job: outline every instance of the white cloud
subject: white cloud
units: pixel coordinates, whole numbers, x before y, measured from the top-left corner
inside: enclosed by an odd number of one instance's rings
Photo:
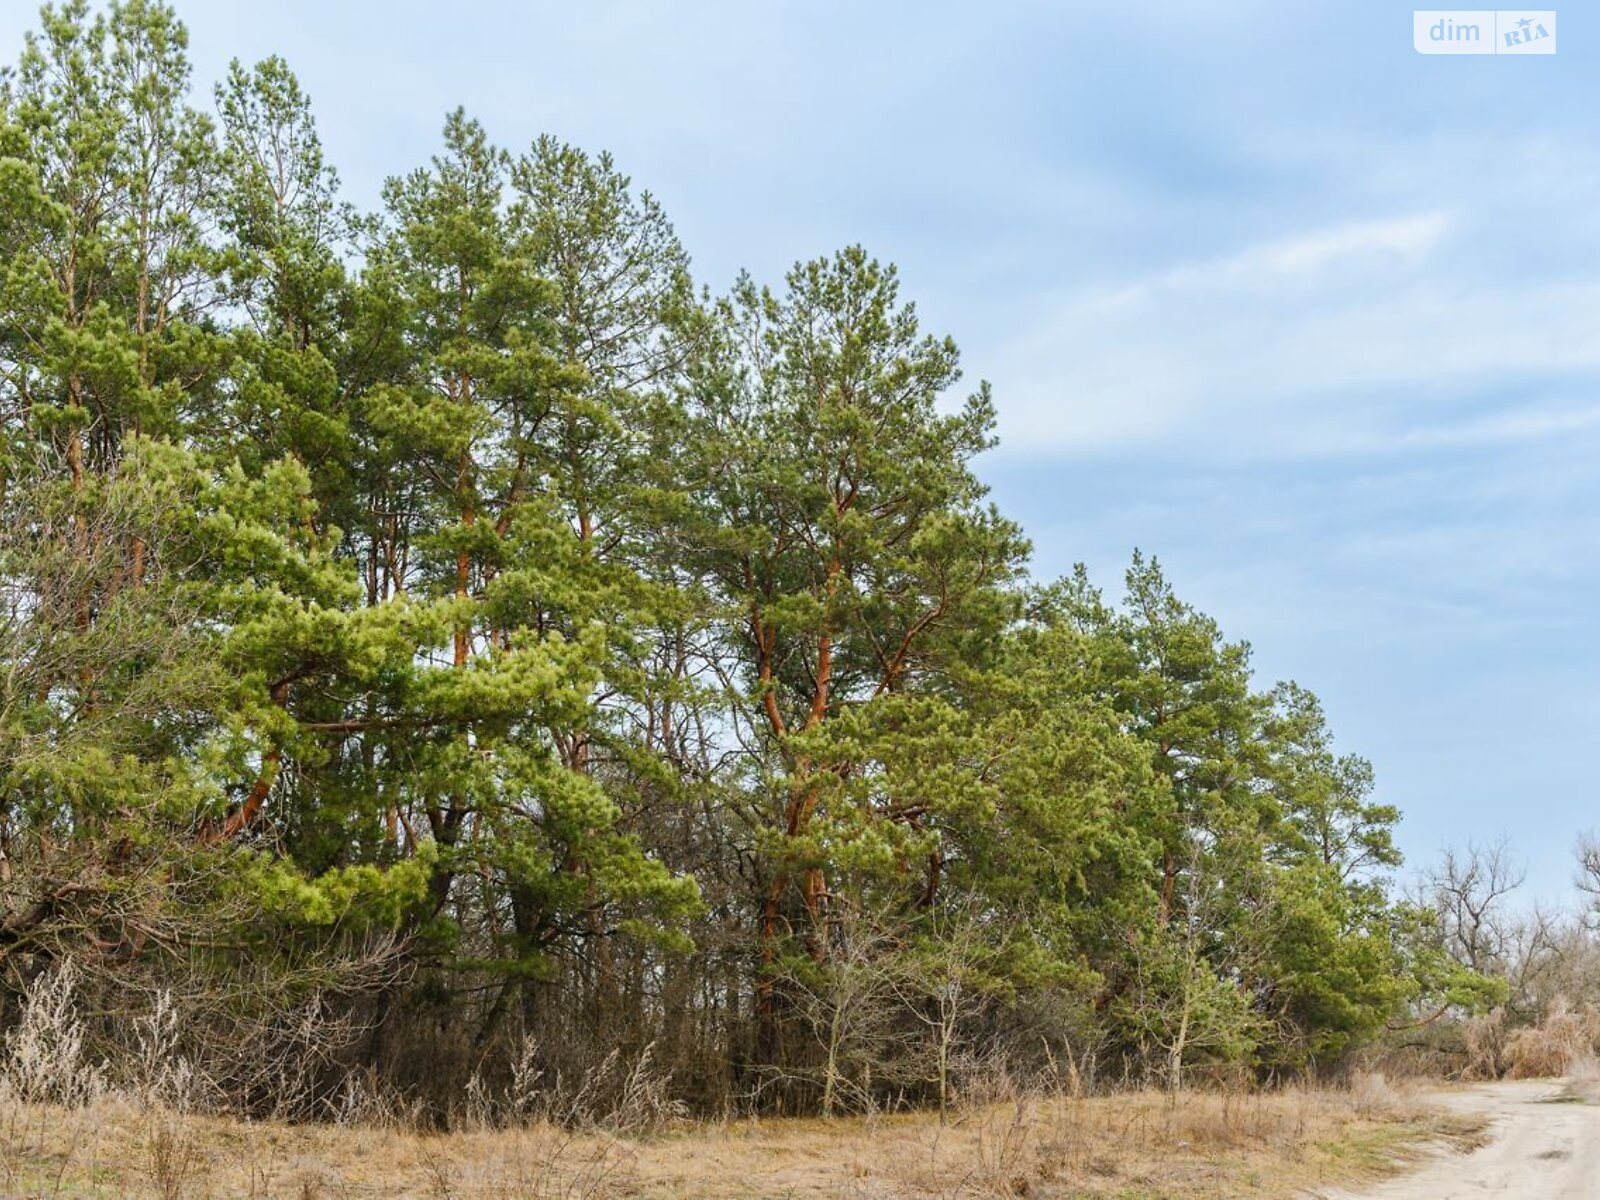
[[[1059,299],[1045,319],[1000,349],[993,374],[1001,400],[1002,438],[1026,454],[1196,441],[1240,455],[1346,452],[1407,440],[1419,445],[1526,440],[1592,424],[1598,415],[1592,400],[1524,409],[1526,397],[1554,376],[1600,370],[1600,281],[1479,277],[1470,266],[1481,246],[1445,211],[1341,224],[1249,245],[1227,256],[1180,264],[1129,284],[1088,288]],[[1462,412],[1462,403],[1496,389],[1511,397],[1511,408],[1485,416]]]
[[[1315,283],[1332,271],[1358,269],[1377,273],[1424,259],[1446,235],[1451,220],[1445,212],[1427,212],[1402,217],[1354,222],[1255,245],[1212,262],[1181,265],[1165,274],[1153,290],[1172,291],[1218,288],[1254,290]]]

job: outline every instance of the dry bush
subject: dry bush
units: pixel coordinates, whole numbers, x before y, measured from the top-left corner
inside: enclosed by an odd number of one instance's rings
[[[1469,1059],[1466,1028],[1473,1022],[1483,1022],[1487,1017],[1470,1018],[1460,1021],[1445,1019],[1445,1014],[1387,1031],[1376,1041],[1351,1053],[1348,1068],[1380,1070],[1390,1080],[1404,1079],[1434,1081],[1461,1076]],[[1481,1052],[1491,1057],[1496,1053],[1492,1048],[1504,1033],[1484,1029],[1479,1035],[1489,1034],[1493,1038]]]
[[[372,1073],[353,1070],[340,1058],[364,1029],[349,1007],[315,991],[298,999],[249,991],[249,979],[221,980],[210,994],[203,979],[170,972],[166,978],[183,986],[181,993],[144,979],[125,966],[108,972],[65,956],[27,985],[20,999],[20,1016],[0,1046],[0,1092],[24,1103],[82,1108],[112,1094],[143,1110],[176,1114],[223,1113],[408,1128],[421,1124],[420,1106],[407,1102]]]
[[[356,1127],[368,1129],[417,1130],[429,1127],[424,1104],[421,1100],[406,1097],[384,1081],[375,1070],[349,1070],[345,1073],[337,1090],[327,1097],[321,1107],[319,1118],[341,1127]]]
[[[1383,1072],[1374,1070],[1358,1070],[1351,1074],[1347,1087],[1349,1102],[1354,1113],[1363,1119],[1378,1121],[1409,1119],[1416,1116],[1420,1107],[1416,1097],[1414,1080],[1395,1082]]]
[[[967,1053],[957,1059],[952,1072],[956,1107],[962,1110],[981,1110],[994,1106],[1044,1098],[1045,1089],[1034,1081],[1034,1077],[1017,1070],[1010,1056],[998,1049],[985,1054]]]
[[[178,1200],[192,1193],[191,1182],[199,1165],[199,1152],[194,1133],[181,1115],[160,1110],[151,1110],[146,1144],[147,1172],[153,1188],[165,1200]]]
[[[567,1129],[541,1126],[526,1130],[475,1135],[464,1146],[458,1147],[454,1176],[464,1195],[479,1195],[502,1200],[596,1200],[600,1197],[633,1194],[634,1155],[628,1145],[612,1137],[583,1135]]]
[[[658,1131],[670,1122],[686,1115],[685,1105],[672,1097],[670,1073],[658,1070],[654,1064],[653,1043],[644,1047],[630,1065],[617,1051],[613,1051],[593,1074],[587,1077],[582,1093],[594,1097],[583,1104],[572,1105],[562,1123],[602,1128],[616,1132],[647,1133]]]
[[[190,1058],[183,1052],[179,1027],[179,1014],[169,989],[157,993],[150,1011],[134,1021],[135,1037],[125,1061],[129,1068],[128,1088],[147,1105],[171,1109],[179,1113],[187,1113],[206,1106],[215,1106],[220,1099],[215,1086],[199,1072]]]
[[[956,1119],[973,1140],[962,1181],[963,1195],[1008,1196],[1028,1194],[1027,1178],[1036,1157],[1038,1137],[1054,1123],[1051,1094],[1017,1070],[1004,1052],[997,1050],[985,1055],[968,1057],[957,1074]]]
[[[1478,1080],[1494,1080],[1502,1077],[1506,1071],[1508,1047],[1510,1035],[1506,1027],[1505,1010],[1499,1006],[1487,1013],[1469,1017],[1460,1025],[1466,1060],[1462,1073],[1464,1078]]]
[[[600,1130],[617,1134],[650,1135],[687,1116],[687,1107],[673,1095],[671,1072],[656,1066],[653,1042],[630,1057],[615,1047],[594,1067],[575,1079],[541,1065],[540,1046],[534,1038],[523,1038],[511,1060],[506,1083],[497,1089],[487,1084],[481,1071],[467,1081],[463,1096],[451,1109],[450,1126],[457,1129],[486,1129],[538,1122],[573,1130]]]
[[[1515,1031],[1506,1041],[1507,1075],[1512,1078],[1540,1078],[1566,1075],[1593,1059],[1600,1040],[1600,1012],[1590,1005],[1575,1009],[1562,997],[1557,997],[1539,1025]]]
[[[25,1102],[58,1104],[69,1107],[81,1106],[95,1100],[107,1091],[105,1064],[92,1061],[85,1045],[85,1029],[75,1006],[79,979],[76,965],[68,958],[37,977],[24,996],[20,1021],[6,1036],[0,1075],[7,1093]]]
[[[352,1009],[314,992],[296,1001],[254,998],[255,1011],[231,989],[202,995],[199,980],[180,980],[185,989],[134,986],[134,979],[88,975],[73,958],[65,958],[35,979],[22,996],[19,1020],[0,1045],[0,1093],[23,1103],[82,1108],[112,1094],[145,1111],[174,1114],[228,1113],[374,1129],[421,1130],[438,1126],[441,1113],[422,1096],[402,1092],[380,1067],[350,1067],[342,1053],[356,1044],[365,1028]],[[525,1038],[493,1087],[475,1074],[444,1115],[450,1128],[466,1130],[545,1124],[573,1130],[639,1135],[656,1133],[688,1114],[675,1094],[671,1072],[658,1065],[653,1042],[630,1054],[615,1048],[588,1071],[570,1074],[543,1064],[538,1043]]]

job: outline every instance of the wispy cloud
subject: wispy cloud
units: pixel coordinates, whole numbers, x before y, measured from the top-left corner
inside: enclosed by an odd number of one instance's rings
[[[1249,244],[1219,257],[1175,264],[1146,278],[1071,292],[1055,301],[1045,318],[1003,347],[995,373],[1016,453],[1102,452],[1135,445],[1202,443],[1235,456],[1347,453],[1389,446],[1525,440],[1556,435],[1595,420],[1594,391],[1572,403],[1555,402],[1548,393],[1562,381],[1600,371],[1600,280],[1488,277],[1473,268],[1474,246],[1449,211],[1428,211],[1333,225]],[[1485,415],[1472,410],[1490,389],[1499,389],[1506,410]]]
[[[1336,271],[1382,272],[1403,266],[1413,266],[1431,253],[1449,231],[1450,217],[1446,212],[1429,212],[1405,216],[1353,222],[1256,244],[1216,260],[1177,265],[1152,283],[1135,284],[1129,297],[1150,298],[1156,293],[1213,290],[1256,291],[1317,284]]]

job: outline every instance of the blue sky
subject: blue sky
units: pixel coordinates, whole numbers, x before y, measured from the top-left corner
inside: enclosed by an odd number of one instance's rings
[[[1342,745],[1374,760],[1382,796],[1406,811],[1400,841],[1415,861],[1449,843],[1512,832],[1537,896],[1564,894],[1574,833],[1600,824],[1589,757],[1600,712],[1600,522],[1600,25],[1591,9],[1562,9],[1555,57],[1419,57],[1411,47],[1411,8],[1363,1],[1309,7],[1260,2],[1075,4],[567,3],[191,0],[180,5],[205,87],[231,58],[285,54],[315,99],[325,141],[354,201],[370,206],[382,180],[427,158],[446,110],[461,103],[511,149],[547,131],[615,158],[665,203],[707,284],[722,289],[742,266],[771,281],[791,262],[858,241],[896,263],[928,326],[959,341],[970,378],[994,382],[1005,444],[981,465],[1001,505],[1032,533],[1041,577],[1083,560],[1113,594],[1134,545],[1160,556],[1181,593],[1253,643],[1262,678],[1294,677],[1323,696]],[[0,9],[0,59],[13,60],[34,8],[9,0]]]

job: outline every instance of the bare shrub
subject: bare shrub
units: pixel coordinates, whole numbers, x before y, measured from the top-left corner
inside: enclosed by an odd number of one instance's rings
[[[671,1072],[656,1066],[653,1043],[645,1045],[636,1055],[626,1056],[620,1048],[613,1049],[593,1068],[574,1081],[559,1070],[547,1070],[540,1065],[540,1046],[534,1038],[523,1038],[511,1060],[508,1081],[502,1089],[492,1090],[479,1072],[470,1077],[462,1097],[451,1111],[451,1125],[458,1128],[488,1128],[532,1121],[545,1122],[566,1128],[632,1134],[651,1134],[688,1115],[686,1106],[673,1095]]]
[[[392,1085],[379,1086],[376,1074],[352,1068],[353,1051],[371,1026],[363,995],[398,978],[401,951],[393,940],[380,938],[356,946],[317,948],[293,961],[248,961],[204,968],[169,959],[101,970],[96,977],[98,1005],[145,1014],[136,1022],[111,1022],[97,1029],[121,1084],[129,1090],[186,1110],[206,1109],[293,1120],[322,1119],[392,1124],[395,1109],[411,1108]]]
[[[987,1194],[1001,1196],[1026,1195],[1029,1189],[1027,1176],[1038,1126],[1037,1104],[1030,1097],[1022,1097],[1007,1105],[997,1105],[984,1112],[976,1122],[977,1134],[975,1145],[976,1181]]]
[[[685,1106],[671,1096],[671,1074],[657,1069],[653,1062],[653,1043],[644,1048],[625,1072],[620,1075],[616,1098],[599,1124],[606,1128],[621,1132],[640,1133],[657,1131],[671,1121],[686,1116]]]
[[[154,1111],[151,1115],[146,1141],[147,1171],[154,1189],[165,1200],[177,1200],[192,1193],[191,1181],[199,1162],[199,1154],[194,1135],[185,1118],[178,1114],[165,1111]]]
[[[128,1061],[133,1070],[130,1089],[148,1104],[169,1108],[179,1113],[186,1113],[215,1100],[215,1087],[204,1079],[181,1048],[178,1012],[169,988],[157,993],[151,1010],[136,1021],[136,1041]]]
[[[421,1101],[407,1099],[385,1083],[375,1070],[370,1069],[345,1072],[337,1090],[324,1101],[320,1115],[336,1125],[372,1129],[410,1130],[426,1126]]]
[[[1487,1013],[1467,1018],[1462,1025],[1462,1035],[1466,1058],[1463,1076],[1468,1079],[1491,1080],[1501,1078],[1506,1072],[1509,1033],[1506,1027],[1505,1011],[1503,1007],[1497,1007]]]
[[[457,1178],[465,1194],[486,1196],[498,1200],[596,1200],[600,1197],[634,1193],[631,1176],[635,1158],[621,1142],[609,1137],[594,1138],[546,1125],[531,1130],[496,1134],[486,1153],[471,1156],[460,1167]]]
[[[1600,1037],[1600,1014],[1590,1006],[1574,1010],[1564,997],[1557,997],[1540,1025],[1518,1030],[1508,1038],[1506,1052],[1509,1076],[1513,1078],[1533,1078],[1563,1076],[1593,1057]]]
[[[0,1089],[19,1101],[81,1107],[113,1092],[149,1109],[175,1113],[226,1112],[291,1119],[331,1119],[340,1124],[407,1126],[420,1122],[419,1109],[371,1072],[352,1071],[346,1054],[367,1027],[349,998],[316,991],[293,995],[294,975],[264,967],[233,976],[173,969],[173,961],[129,962],[62,955],[23,989],[18,1017],[0,1044]],[[312,965],[327,976],[328,959]]]
[[[47,1102],[73,1107],[84,1105],[103,1095],[107,1089],[105,1064],[92,1062],[85,1048],[85,1030],[75,1008],[80,975],[72,959],[65,959],[35,979],[25,994],[20,1021],[4,1040],[3,1080],[11,1094],[26,1102]]]
[[[1414,1106],[1413,1101],[1394,1085],[1383,1072],[1372,1070],[1355,1071],[1350,1078],[1348,1088],[1352,1110],[1361,1118],[1371,1120],[1395,1119],[1409,1114]]]
[[[959,1059],[953,1074],[956,1081],[954,1096],[959,1107],[966,1110],[978,1109],[998,1104],[1013,1103],[1026,1098],[1038,1098],[1038,1088],[1027,1082],[1015,1068],[1009,1056],[999,1049],[983,1055],[970,1054]]]

